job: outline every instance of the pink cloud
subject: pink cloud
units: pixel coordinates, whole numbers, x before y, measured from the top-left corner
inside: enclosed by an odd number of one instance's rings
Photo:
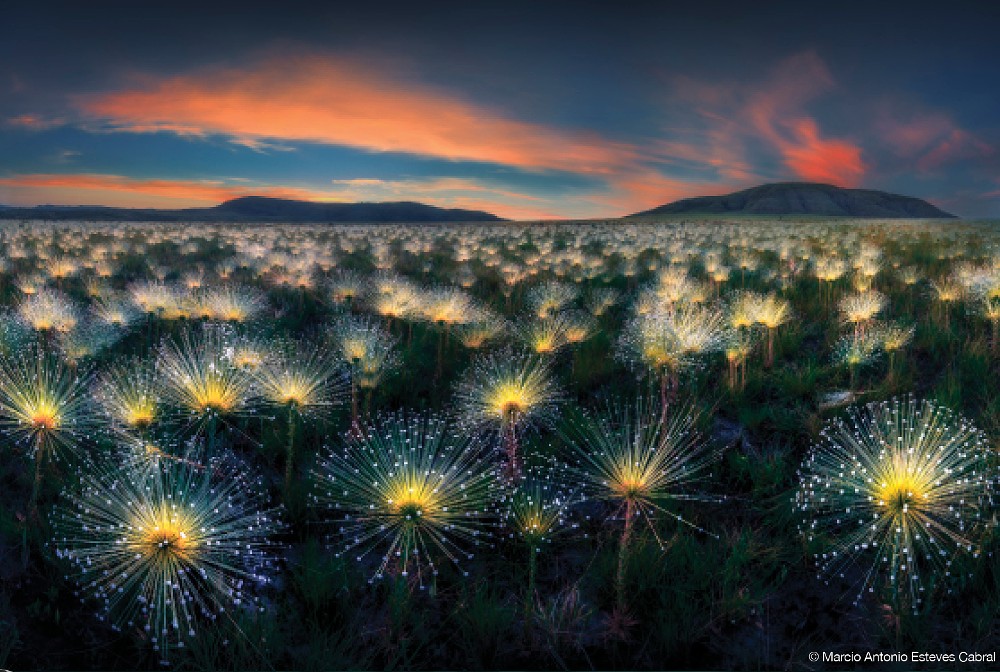
[[[862,148],[849,138],[827,138],[815,117],[807,112],[808,105],[837,89],[834,79],[825,63],[812,51],[796,55],[784,61],[765,77],[757,81],[701,83],[685,78],[676,81],[674,93],[681,101],[695,106],[699,114],[694,134],[704,138],[694,147],[685,148],[689,155],[701,150],[709,165],[717,167],[719,174],[734,181],[747,182],[760,179],[759,172],[746,154],[748,143],[763,143],[781,162],[785,169],[785,176],[806,180],[828,182],[843,186],[855,186],[861,182],[868,168],[862,159]]]
[[[865,166],[861,159],[862,149],[847,139],[827,139],[823,137],[816,119],[805,113],[806,104],[834,89],[835,85],[832,75],[819,57],[814,52],[806,52],[784,62],[776,69],[767,83],[757,91],[751,94],[747,109],[751,122],[760,136],[770,142],[794,177],[811,181],[829,182],[841,186],[858,186],[865,173]]]
[[[910,110],[900,110],[901,105],[897,103],[890,105],[884,105],[876,125],[882,139],[897,156],[911,160],[921,172],[930,172],[956,161],[992,156],[996,152],[992,146],[961,127],[947,114],[940,112],[914,112]]]

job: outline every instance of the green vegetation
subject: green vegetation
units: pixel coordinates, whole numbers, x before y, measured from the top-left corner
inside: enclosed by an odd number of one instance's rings
[[[748,219],[737,223],[701,218],[565,225],[331,226],[21,223],[2,229],[0,276],[0,668],[205,669],[491,669],[780,668],[806,666],[809,651],[994,651],[1000,608],[996,495],[1000,433],[1000,231],[989,225],[931,222]],[[858,522],[861,510],[879,521],[877,541]],[[865,477],[878,464],[884,483]]]

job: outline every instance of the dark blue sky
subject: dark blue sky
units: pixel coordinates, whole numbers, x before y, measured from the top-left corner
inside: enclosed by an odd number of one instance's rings
[[[329,200],[417,200],[447,206],[484,208],[509,217],[594,217],[626,214],[685,196],[720,193],[773,180],[807,180],[883,189],[919,196],[964,216],[1000,217],[1000,11],[987,3],[955,3],[935,12],[896,2],[682,3],[489,2],[332,5],[319,11],[284,3],[146,8],[137,3],[1,6],[0,14],[0,204],[83,203],[168,207],[208,204],[249,193]]]

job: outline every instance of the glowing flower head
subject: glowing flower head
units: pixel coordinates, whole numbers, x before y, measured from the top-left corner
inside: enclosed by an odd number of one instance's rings
[[[917,610],[932,584],[950,575],[955,557],[962,554],[979,555],[977,542],[993,497],[996,475],[989,465],[990,446],[985,436],[966,420],[929,401],[897,400],[872,404],[852,414],[848,420],[836,420],[827,425],[800,469],[800,485],[794,502],[802,517],[800,529],[808,541],[821,546],[814,557],[821,576],[858,577],[858,599],[884,581],[889,585],[897,604]]]
[[[58,291],[49,289],[42,289],[24,298],[18,307],[18,314],[24,323],[36,331],[59,332],[70,332],[78,323],[80,318],[78,309],[74,302],[64,294]]]
[[[840,301],[839,308],[845,322],[854,325],[862,325],[872,320],[885,309],[887,302],[886,296],[875,290],[868,290],[846,296]]]
[[[348,441],[344,448],[327,450],[315,469],[317,507],[336,516],[342,541],[337,545],[361,562],[374,558],[373,580],[392,572],[414,577],[423,588],[429,574],[437,575],[439,562],[450,562],[461,569],[462,563],[472,558],[474,549],[486,543],[496,516],[496,469],[476,439],[435,418],[409,418],[391,416],[366,429],[365,434]]]
[[[536,356],[519,354],[508,349],[487,355],[477,360],[457,386],[456,403],[461,420],[472,426],[504,428],[511,425],[521,428],[530,426],[550,424],[557,416],[562,399],[562,395],[546,363]]]
[[[579,292],[575,286],[557,281],[551,281],[532,287],[528,293],[528,301],[538,318],[542,319],[550,317],[564,309],[577,299]]]
[[[512,537],[520,539],[530,546],[535,553],[558,536],[578,527],[570,518],[570,508],[580,500],[574,491],[552,475],[553,468],[539,470],[535,468],[517,487],[508,498],[509,504],[504,515],[504,522]]]
[[[98,378],[94,396],[115,427],[125,430],[145,431],[160,418],[162,409],[160,382],[151,364],[143,360],[125,360],[110,365]]]
[[[357,317],[346,317],[338,322],[331,331],[331,338],[333,345],[341,360],[347,364],[355,383],[361,387],[369,389],[376,387],[384,377],[393,371],[398,362],[396,339],[392,336],[375,320]]]
[[[622,340],[622,353],[630,361],[639,362],[653,370],[678,372],[698,364],[702,356],[722,350],[727,342],[726,315],[721,311],[708,307],[686,305],[672,311],[659,312],[637,317],[627,328]]]
[[[179,340],[168,340],[160,350],[157,367],[163,373],[164,398],[195,418],[206,419],[217,416],[235,415],[249,411],[253,400],[252,389],[253,378],[251,372],[234,363],[234,348],[226,331],[216,328],[206,328],[198,331],[185,331]]]
[[[141,632],[166,661],[170,647],[181,647],[201,629],[221,627],[220,614],[240,608],[261,609],[254,591],[270,582],[275,560],[271,538],[281,527],[267,504],[260,481],[248,476],[235,461],[200,464],[197,458],[177,459],[162,457],[150,460],[106,459],[90,466],[87,479],[79,487],[65,491],[63,502],[51,515],[56,555],[74,568],[69,577],[78,583],[80,598],[94,600],[101,616],[119,629]]]
[[[324,411],[339,402],[344,396],[346,381],[341,370],[324,348],[314,344],[301,344],[284,343],[274,349],[274,354],[255,371],[255,377],[260,395],[267,403],[278,406],[290,406],[300,413],[316,413]]]
[[[565,440],[572,447],[575,475],[582,484],[584,494],[599,500],[610,502],[619,509],[619,515],[638,515],[645,519],[656,534],[653,523],[657,515],[663,514],[700,530],[680,514],[667,508],[666,503],[672,501],[710,501],[715,499],[702,493],[695,486],[711,475],[711,467],[721,456],[719,449],[711,443],[701,440],[696,429],[697,415],[690,410],[676,411],[667,422],[651,405],[640,400],[634,407],[613,407],[599,416],[583,415],[574,419],[563,432]]]
[[[46,352],[40,348],[34,347],[25,352],[0,360],[0,423],[15,443],[24,444],[33,452],[40,451],[50,456],[53,448],[74,449],[94,425],[94,417],[90,410],[87,392],[88,377],[71,369],[59,358]]]

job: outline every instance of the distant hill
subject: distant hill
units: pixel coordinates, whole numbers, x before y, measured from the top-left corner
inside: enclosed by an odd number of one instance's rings
[[[840,188],[832,185],[813,183],[791,182],[767,184],[726,195],[683,199],[631,216],[687,214],[721,214],[834,216],[864,218],[955,218],[952,214],[943,211],[921,199],[872,190]]]
[[[393,223],[470,222],[505,221],[495,215],[481,211],[457,209],[446,209],[414,202],[344,203],[324,203],[250,196],[230,200],[210,208],[168,209],[139,209],[96,206],[56,206],[14,207],[0,206],[0,219],[23,219],[109,221],[274,222],[307,223]]]

